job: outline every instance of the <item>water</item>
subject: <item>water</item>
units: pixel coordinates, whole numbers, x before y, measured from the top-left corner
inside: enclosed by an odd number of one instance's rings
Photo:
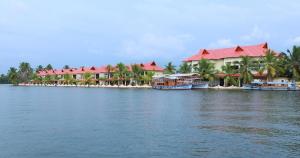
[[[0,85],[0,158],[77,158],[120,157],[124,158],[159,157],[179,158],[188,157],[300,157],[300,92],[294,92],[227,91],[208,90],[192,91],[163,91],[147,89],[109,89],[75,88],[17,87]]]

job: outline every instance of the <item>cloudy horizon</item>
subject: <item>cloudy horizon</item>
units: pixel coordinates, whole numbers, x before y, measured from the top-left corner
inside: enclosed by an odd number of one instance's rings
[[[267,42],[272,49],[280,52],[290,48],[294,45],[300,45],[300,24],[296,21],[300,16],[300,2],[289,0],[285,1],[273,0],[258,0],[238,2],[231,0],[217,0],[213,2],[206,0],[199,1],[193,0],[188,2],[181,0],[137,0],[123,1],[119,0],[103,1],[89,0],[85,1],[75,0],[53,0],[49,1],[27,0],[0,0],[0,73],[6,73],[10,66],[17,67],[20,62],[24,61],[29,62],[32,66],[52,64],[57,69],[67,64],[73,67],[86,66],[99,66],[107,64],[115,64],[119,62],[130,63],[148,62],[154,60],[163,66],[169,61],[178,64],[186,57],[196,53],[200,48],[220,48],[238,45],[249,45]]]

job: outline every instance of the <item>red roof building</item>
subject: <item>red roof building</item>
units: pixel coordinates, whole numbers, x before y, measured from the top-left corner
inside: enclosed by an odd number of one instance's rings
[[[82,78],[82,74],[86,73],[90,73],[94,75],[98,74],[101,77],[103,77],[108,74],[107,66],[103,66],[99,67],[91,66],[93,67],[83,67],[77,68],[63,69],[57,70],[59,69],[49,70],[45,70],[38,72],[38,76],[44,77],[47,76],[51,76],[58,75],[62,76],[67,74],[71,75],[75,75],[76,79],[80,79]],[[139,64],[141,68],[145,71],[152,71],[156,73],[162,73],[164,69],[159,66],[153,61],[153,62]],[[126,65],[128,71],[132,71],[131,65]],[[113,73],[115,68],[114,66],[110,73]]]
[[[240,56],[247,56],[255,58],[259,58],[265,56],[266,52],[269,48],[267,43],[261,43],[263,44],[244,46],[238,46],[229,48],[215,49],[202,49],[196,54],[192,56],[185,59],[184,58],[184,62],[187,62],[192,64],[193,65],[197,64],[199,60],[203,59],[207,59],[213,61],[211,62],[215,63],[215,67],[217,70],[221,70],[221,67],[227,63],[237,63],[241,60]]]

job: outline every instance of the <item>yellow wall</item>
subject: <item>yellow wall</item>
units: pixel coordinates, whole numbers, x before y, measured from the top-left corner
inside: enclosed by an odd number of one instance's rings
[[[240,62],[241,60],[241,58],[224,58],[226,59],[211,60],[210,61],[215,64],[215,69],[219,71],[222,71],[222,66],[229,62],[233,65],[236,65],[235,62]],[[193,62],[186,62],[193,65],[191,66],[198,64],[198,61],[191,61]],[[253,57],[254,60],[258,60],[260,58],[258,57]]]

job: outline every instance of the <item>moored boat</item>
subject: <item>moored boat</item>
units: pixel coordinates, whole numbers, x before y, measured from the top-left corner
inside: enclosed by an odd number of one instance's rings
[[[294,81],[292,82],[285,81],[277,82],[269,82],[253,81],[255,82],[251,82],[251,84],[244,85],[243,88],[243,89],[248,90],[255,90],[272,91],[293,91],[300,90],[300,89],[298,89],[295,82]]]
[[[166,90],[188,90],[192,89],[192,80],[190,79],[185,78],[178,74],[173,74],[175,75],[171,75],[157,76],[153,77],[153,81],[152,86],[153,89]]]
[[[207,89],[209,87],[209,83],[205,81],[202,81],[198,78],[196,78],[192,80],[192,89]]]

